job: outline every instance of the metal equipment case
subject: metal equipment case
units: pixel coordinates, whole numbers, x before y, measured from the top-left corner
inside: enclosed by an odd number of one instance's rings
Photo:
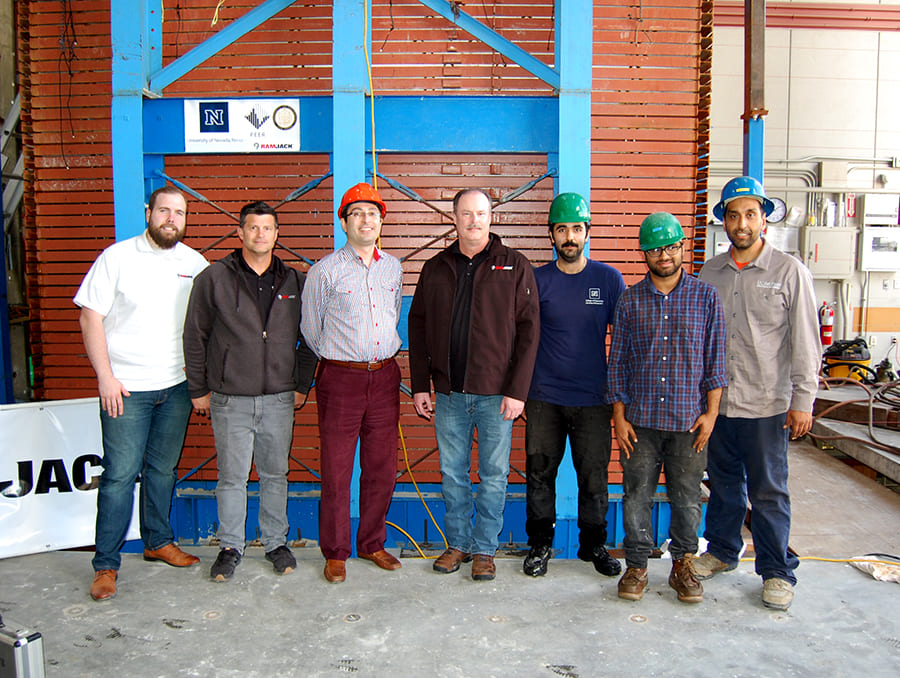
[[[44,678],[45,674],[44,667],[43,642],[41,634],[7,620],[0,618],[0,678]]]

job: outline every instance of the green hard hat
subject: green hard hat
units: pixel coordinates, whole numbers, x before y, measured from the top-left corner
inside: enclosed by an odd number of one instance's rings
[[[656,212],[646,217],[641,224],[639,234],[640,249],[644,251],[666,246],[681,241],[685,236],[682,228],[676,217],[666,212]]]
[[[587,203],[583,197],[577,193],[571,192],[559,194],[553,201],[550,208],[548,220],[548,224],[552,225],[560,223],[585,223],[590,224],[590,211]]]

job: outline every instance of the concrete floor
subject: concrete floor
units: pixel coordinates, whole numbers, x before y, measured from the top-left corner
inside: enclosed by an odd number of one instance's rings
[[[277,577],[259,549],[249,549],[233,580],[222,585],[209,581],[208,572],[217,550],[212,547],[186,547],[203,561],[187,571],[143,561],[139,555],[124,555],[116,598],[97,604],[87,596],[91,577],[90,552],[57,552],[0,560],[0,613],[43,633],[47,676],[198,676],[202,677],[339,676],[564,676],[572,678],[635,676],[898,676],[900,663],[900,585],[876,581],[845,563],[802,562],[795,601],[789,612],[770,611],[760,603],[761,582],[748,562],[705,583],[705,601],[697,606],[679,603],[667,585],[668,560],[650,561],[650,590],[635,604],[616,598],[616,580],[597,575],[589,564],[568,560],[552,560],[547,577],[534,579],[522,575],[520,559],[500,559],[495,582],[472,582],[468,564],[452,575],[433,574],[430,561],[404,558],[402,570],[385,573],[366,561],[349,560],[347,582],[329,585],[321,576],[323,562],[317,548],[297,548],[298,570]],[[827,524],[828,553],[801,549],[801,555],[857,556],[853,522],[838,555],[836,516],[853,514],[853,521],[877,523],[865,535],[863,548],[896,554],[900,549],[900,497],[855,472],[845,476],[843,465],[807,445],[792,451],[793,484],[803,482],[803,468],[812,463],[815,475],[837,463],[817,492],[827,497],[842,487],[864,491],[853,505],[831,504],[795,488],[795,526],[805,544],[815,544],[816,534],[806,523]]]

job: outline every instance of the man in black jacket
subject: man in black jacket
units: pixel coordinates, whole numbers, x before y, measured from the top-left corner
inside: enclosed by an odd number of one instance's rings
[[[260,488],[259,517],[260,537],[268,558],[277,573],[290,573],[297,564],[285,541],[289,525],[286,514],[288,460],[292,438],[295,409],[311,386],[317,360],[299,333],[304,275],[289,267],[272,253],[278,236],[277,214],[266,202],[252,202],[243,207],[237,232],[243,246],[206,269],[194,282],[184,328],[184,352],[189,390],[195,412],[212,420],[218,458],[217,502],[218,506],[220,552],[210,572],[216,582],[229,579],[242,558],[246,534],[246,487],[252,461],[256,465]]]
[[[442,492],[446,507],[444,524],[448,548],[432,565],[437,573],[455,572],[463,561],[473,560],[472,577],[476,580],[492,580],[495,576],[494,558],[503,521],[513,422],[522,413],[529,388],[540,336],[538,296],[532,266],[524,255],[502,244],[500,237],[490,232],[492,205],[490,197],[479,189],[467,189],[455,195],[453,216],[458,241],[433,257],[423,266],[409,313],[409,358],[415,409],[420,416],[434,420],[442,474]],[[470,473],[473,432],[478,431],[478,490],[473,505]],[[434,384],[435,400],[431,398],[429,380]]]

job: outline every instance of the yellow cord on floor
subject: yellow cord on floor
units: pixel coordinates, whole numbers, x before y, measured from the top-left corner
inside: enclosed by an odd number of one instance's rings
[[[875,560],[871,560],[863,558],[851,558],[847,559],[819,557],[815,556],[805,556],[797,558],[800,560],[810,560],[826,562],[841,563],[851,563],[856,562],[873,563],[891,565],[900,565],[900,562],[896,561]],[[739,562],[755,562],[755,558],[741,558]]]
[[[423,495],[416,482],[409,463],[407,450],[402,430],[402,426],[398,424],[399,435],[404,458],[405,466],[419,498],[422,503],[432,522],[440,534],[444,543],[445,549],[449,547],[445,536],[429,508],[425,500]],[[428,559],[433,559],[437,557],[426,556],[420,547],[412,537],[404,530],[390,521],[386,521],[386,524],[398,530],[409,539],[419,553],[421,558]]]

